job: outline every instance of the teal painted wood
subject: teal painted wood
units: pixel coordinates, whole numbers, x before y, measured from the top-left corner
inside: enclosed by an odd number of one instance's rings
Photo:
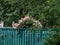
[[[40,30],[37,30],[35,31],[35,30],[32,33],[28,29],[26,30],[26,29],[20,29],[19,33],[20,32],[20,34],[17,34],[17,30],[12,28],[2,28],[0,29],[0,36],[1,38],[0,38],[0,45],[42,45],[42,38],[41,37],[42,35],[41,34],[43,33]],[[27,30],[28,30],[28,31]]]
[[[19,31],[17,32],[17,29],[14,29],[14,28],[0,28],[0,45],[43,45],[44,38],[43,37],[50,36],[46,33],[50,31],[47,31],[47,29],[35,29],[32,33],[29,29],[26,28],[26,29],[19,29]],[[18,33],[19,32],[19,33]]]

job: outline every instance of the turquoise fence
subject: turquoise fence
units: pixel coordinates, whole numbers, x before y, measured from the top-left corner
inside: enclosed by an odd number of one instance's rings
[[[17,32],[17,29],[11,28],[0,28],[0,45],[45,45],[43,44],[44,38],[45,37],[50,35],[48,33],[51,31],[53,32],[52,29],[45,29],[42,28],[33,30],[32,28],[32,30],[28,28],[24,29],[19,29]],[[51,30],[49,31],[47,30]]]

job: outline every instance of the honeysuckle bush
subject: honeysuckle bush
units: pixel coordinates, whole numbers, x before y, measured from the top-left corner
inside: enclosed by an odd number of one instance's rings
[[[34,17],[26,16],[25,17],[20,19],[19,22],[19,24],[17,28],[35,28],[42,27],[42,25],[38,20],[34,19],[32,18]]]
[[[27,21],[23,21],[17,28],[36,28],[40,27],[40,26],[36,24],[32,21],[30,20],[25,20]]]
[[[30,31],[31,32],[33,32],[38,29],[41,28],[40,23],[33,22],[35,21],[31,19],[33,18],[28,18],[30,19],[27,19],[21,22],[20,24],[17,28],[18,30],[17,31],[19,32],[19,29],[26,29]]]
[[[24,28],[22,29],[27,28],[33,29],[40,28],[40,25],[37,25],[37,24],[32,21],[34,20],[29,20],[31,19],[24,21],[16,28],[19,29]]]

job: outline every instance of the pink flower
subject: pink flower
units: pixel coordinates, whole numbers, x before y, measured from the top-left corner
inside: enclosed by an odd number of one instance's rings
[[[30,17],[29,16],[25,16],[25,19],[29,19]]]
[[[23,22],[23,20],[19,20],[19,23]]]

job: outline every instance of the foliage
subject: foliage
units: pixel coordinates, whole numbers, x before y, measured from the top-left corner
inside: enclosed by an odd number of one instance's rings
[[[19,20],[22,16],[23,17],[28,14],[34,18],[40,21],[41,22],[42,22],[43,27],[54,27],[52,28],[60,27],[60,17],[59,19],[60,15],[59,16],[60,12],[60,2],[59,4],[60,1],[58,0],[0,0],[0,19],[4,21],[5,22],[5,26],[11,26],[12,21],[15,20],[13,21],[18,22],[18,18]]]
[[[47,38],[46,39],[44,43],[44,45],[60,45],[60,36],[59,31],[55,31],[54,33],[51,33],[51,36]]]

